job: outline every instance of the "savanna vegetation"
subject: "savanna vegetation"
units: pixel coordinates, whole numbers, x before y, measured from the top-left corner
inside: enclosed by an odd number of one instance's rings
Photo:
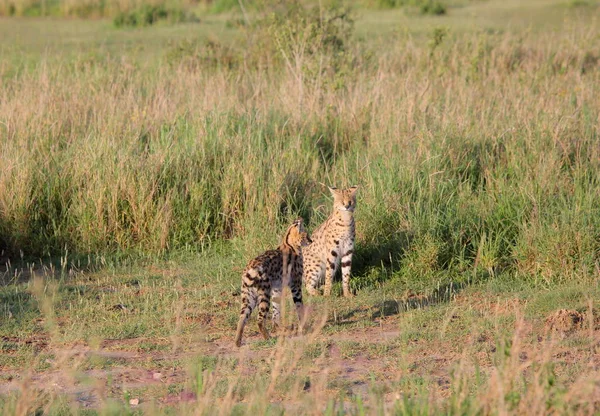
[[[600,374],[598,320],[600,233],[600,36],[597,2],[553,0],[517,1],[234,1],[0,0],[0,299],[0,405],[6,414],[270,413],[359,414],[593,414],[600,411]],[[260,251],[277,245],[282,230],[299,214],[313,230],[329,213],[331,202],[325,185],[345,186],[359,184],[353,299],[334,297],[305,299],[312,312],[307,332],[261,342],[252,320],[240,351],[231,345],[238,314],[240,270]]]

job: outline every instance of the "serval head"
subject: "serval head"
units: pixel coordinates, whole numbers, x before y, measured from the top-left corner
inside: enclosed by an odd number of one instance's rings
[[[345,189],[340,190],[334,187],[328,187],[334,199],[333,205],[335,210],[346,212],[354,212],[356,205],[356,192],[359,186],[352,186],[351,188]]]
[[[292,250],[297,253],[301,250],[301,248],[309,245],[312,241],[304,227],[303,219],[299,217],[294,221],[286,231],[282,242],[282,246],[286,247]]]

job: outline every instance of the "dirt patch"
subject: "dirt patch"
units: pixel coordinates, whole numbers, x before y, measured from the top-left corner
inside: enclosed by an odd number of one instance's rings
[[[516,310],[518,310],[522,308],[525,302],[523,300],[514,298],[501,299],[495,296],[479,293],[475,296],[472,295],[474,294],[462,293],[456,295],[453,300],[453,304],[458,307],[474,310],[485,316],[492,314],[498,316],[514,315]]]
[[[545,330],[549,332],[557,332],[561,334],[566,335],[582,329],[585,319],[585,315],[575,310],[561,309],[546,317],[545,324]]]
[[[86,363],[85,358],[95,356],[112,359],[96,361],[96,368],[77,371],[53,368],[25,375],[0,371],[0,394],[20,389],[25,383],[32,388],[52,390],[68,396],[82,408],[97,408],[105,397],[122,397],[125,391],[134,391],[140,407],[151,402],[168,406],[201,400],[191,388],[196,375],[186,363],[186,359],[200,358],[216,368],[212,370],[215,377],[226,377],[237,370],[242,377],[251,377],[268,366],[275,360],[273,344],[264,344],[255,328],[249,329],[244,348],[234,347],[231,331],[217,331],[225,324],[204,311],[185,314],[184,319],[197,323],[216,335],[208,340],[205,333],[197,337],[182,336],[174,349],[170,339],[159,338],[105,339],[93,347],[83,343],[58,348],[51,343],[45,349],[75,357]],[[416,332],[409,338],[404,337],[402,315],[384,315],[363,324],[354,320],[371,310],[367,308],[357,308],[356,315],[345,318],[351,323],[329,327],[334,333],[318,332],[316,323],[314,335],[309,329],[305,335],[285,335],[293,342],[288,345],[293,348],[295,338],[304,349],[306,336],[313,336],[315,349],[302,356],[300,365],[310,365],[302,391],[313,392],[323,389],[332,396],[343,390],[347,396],[362,396],[367,404],[373,385],[391,403],[426,386],[434,401],[447,399],[451,394],[452,375],[457,371],[470,377],[478,371],[488,375],[492,366],[499,336],[493,328],[468,332],[461,343],[428,331],[422,337]],[[546,318],[546,330],[564,333],[588,329],[586,313],[563,309]],[[495,300],[478,297],[474,302],[476,309],[502,315],[514,311],[518,306],[517,302]],[[554,358],[563,365],[558,371],[562,375],[568,367],[583,361],[584,355],[565,348],[564,356]],[[534,330],[531,322],[525,322],[518,328],[523,339],[532,339],[533,334],[540,335],[541,322],[537,319]],[[520,360],[524,363],[530,361],[536,347],[527,343],[521,347]],[[37,343],[36,339],[21,339],[4,337],[6,343]],[[450,321],[462,321],[462,312],[458,310],[446,315]]]
[[[36,353],[48,349],[48,336],[35,336],[23,338],[19,337],[3,336],[1,337],[2,345],[2,351],[5,353],[9,353],[14,352],[24,345],[31,346]]]

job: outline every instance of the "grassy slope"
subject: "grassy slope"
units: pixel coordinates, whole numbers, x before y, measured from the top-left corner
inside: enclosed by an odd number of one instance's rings
[[[331,408],[340,399],[347,408],[360,409],[364,400],[371,413],[381,406],[403,412],[443,409],[453,412],[546,410],[588,412],[598,403],[597,335],[586,327],[563,338],[545,340],[544,318],[559,307],[588,311],[600,294],[594,281],[598,230],[597,162],[598,70],[580,74],[584,52],[598,53],[597,32],[586,28],[586,11],[569,9],[559,3],[533,2],[524,8],[517,2],[489,2],[453,9],[447,18],[406,18],[399,12],[359,12],[355,33],[378,46],[390,33],[402,46],[381,52],[380,85],[371,71],[360,72],[346,94],[325,92],[320,99],[337,109],[338,130],[326,130],[319,119],[305,126],[293,113],[296,107],[295,84],[284,76],[258,89],[259,98],[243,89],[267,76],[240,80],[237,91],[221,72],[202,77],[176,68],[153,74],[176,39],[236,36],[218,17],[201,24],[115,32],[106,22],[3,20],[0,26],[3,57],[2,76],[9,84],[0,114],[26,138],[40,138],[41,131],[57,134],[35,151],[52,155],[67,167],[73,159],[87,168],[71,170],[67,180],[84,180],[98,150],[105,152],[111,135],[120,135],[124,157],[92,180],[101,186],[122,180],[125,194],[134,172],[143,178],[163,152],[176,158],[189,151],[202,163],[209,163],[206,154],[230,154],[249,171],[243,179],[228,170],[221,179],[223,186],[257,186],[258,192],[244,195],[248,211],[223,228],[234,227],[233,240],[220,244],[207,237],[203,254],[174,254],[145,266],[130,266],[109,256],[92,259],[99,271],[78,271],[66,256],[64,269],[42,271],[39,265],[5,270],[2,289],[2,354],[3,406],[17,412],[25,406],[67,409],[72,403],[117,410],[130,398],[141,398],[145,410],[177,406],[210,409],[215,400],[225,413],[241,400],[241,409],[286,408],[292,411]],[[278,212],[282,182],[301,171],[300,187],[292,180],[288,189],[305,192],[305,199],[285,201],[296,211],[311,214],[313,227],[324,215],[330,202],[310,181],[357,182],[361,184],[355,299],[307,299],[313,310],[310,336],[260,342],[253,322],[246,331],[247,346],[239,352],[230,347],[238,309],[239,272],[251,255],[274,244],[288,214]],[[4,190],[11,189],[14,154],[34,173],[31,162],[43,167],[43,156],[30,159],[3,140]],[[110,243],[122,250],[136,243],[154,253],[162,240],[152,232],[165,218],[157,216],[145,225],[147,234],[132,244],[125,233]],[[150,161],[130,173],[126,167],[140,156],[127,148],[136,144],[140,127],[150,130]],[[44,85],[47,100],[65,100],[44,108],[49,118],[66,119],[70,129],[35,118],[33,107]],[[336,140],[320,151],[333,153],[330,160],[320,165],[326,154],[310,154],[310,135],[331,134]],[[451,40],[431,52],[429,40],[434,27],[448,26]],[[284,164],[268,166],[275,176],[250,168],[257,160],[283,157]],[[292,144],[279,153],[261,145],[282,135]],[[222,193],[224,210],[238,216],[236,194]],[[172,180],[198,181],[177,171],[200,166],[177,162]],[[366,133],[349,122],[349,113],[370,123]],[[58,137],[76,146],[72,154],[51,144]],[[366,134],[367,144],[344,142],[344,134],[354,135]],[[59,239],[76,232],[83,222],[55,231]],[[248,140],[250,147],[222,144],[229,136]],[[80,136],[98,139],[100,147],[88,150]],[[90,107],[99,114],[85,123],[77,121]],[[170,155],[169,139],[180,137],[181,149]],[[485,49],[486,38],[494,52],[477,59],[476,48]],[[282,113],[272,115],[268,104],[275,96]],[[318,104],[310,104],[309,119],[323,110]],[[507,32],[489,39],[480,30]],[[99,233],[96,241],[79,242],[85,247],[103,243]],[[102,94],[102,89],[121,83],[126,86]],[[200,150],[194,147],[198,137],[208,137]],[[153,207],[140,208],[143,222]],[[518,66],[512,74],[497,65]],[[93,218],[88,220],[90,234],[96,232]],[[3,200],[4,213],[15,206]],[[552,39],[566,47],[553,49]],[[16,70],[22,82],[11,81]],[[14,69],[24,63],[31,71]],[[162,138],[160,122],[168,128]]]

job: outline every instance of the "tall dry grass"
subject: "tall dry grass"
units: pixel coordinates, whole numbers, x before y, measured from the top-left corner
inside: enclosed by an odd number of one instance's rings
[[[315,35],[309,15],[304,15],[305,31],[285,32],[286,21],[270,21],[246,29],[247,41],[227,46],[219,42],[176,45],[151,63],[99,52],[74,59],[44,57],[30,70],[13,65],[1,65],[0,112],[0,240],[7,251],[33,256],[53,255],[65,250],[83,255],[114,252],[152,255],[183,249],[197,250],[214,240],[236,237],[261,238],[274,233],[291,215],[301,214],[315,224],[330,210],[321,184],[360,184],[357,261],[367,264],[388,248],[401,246],[400,238],[412,241],[406,269],[429,273],[449,269],[459,272],[476,268],[492,274],[508,269],[546,283],[594,273],[599,247],[600,216],[598,123],[599,119],[599,48],[597,27],[569,22],[558,32],[447,34],[439,28],[426,40],[397,33],[394,38],[365,44],[348,41],[333,48],[322,42],[326,34],[342,34],[328,27]]]

